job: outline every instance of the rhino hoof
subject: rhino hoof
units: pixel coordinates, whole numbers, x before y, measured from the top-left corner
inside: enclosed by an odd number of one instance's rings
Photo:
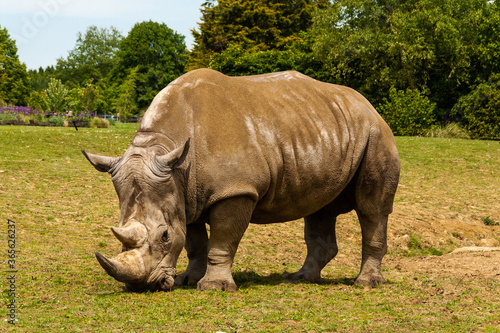
[[[186,272],[183,273],[175,277],[175,285],[180,286],[184,285],[191,286],[196,286],[199,281],[202,278],[200,277],[197,278],[193,276],[194,274]]]
[[[220,290],[230,292],[235,292],[239,289],[238,288],[234,282],[235,281],[219,280],[211,280],[203,279],[198,282],[197,289],[200,290],[204,291],[209,290]]]
[[[355,284],[363,286],[372,287],[385,283],[385,281],[384,277],[380,275],[380,276],[363,277],[359,276],[355,281]]]
[[[297,271],[299,272],[284,275],[284,279],[290,282],[297,282],[302,281],[300,280],[307,281],[313,283],[321,283],[321,276],[320,276],[316,274],[308,274],[308,273],[301,270]]]

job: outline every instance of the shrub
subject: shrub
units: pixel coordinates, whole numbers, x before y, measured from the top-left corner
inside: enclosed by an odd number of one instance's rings
[[[109,128],[110,124],[109,123],[106,119],[103,119],[98,117],[94,117],[90,122],[90,127],[95,128]]]
[[[65,118],[60,116],[54,115],[53,115],[48,118],[48,122],[55,124],[55,126],[61,126],[61,128],[64,124]]]
[[[19,120],[19,116],[13,115],[15,114],[7,113],[0,113],[0,121],[18,120]]]
[[[406,91],[398,91],[393,86],[389,92],[389,101],[384,97],[384,103],[379,105],[378,109],[383,118],[390,126],[394,134],[402,136],[409,135],[421,135],[425,134],[425,130],[430,128],[436,121],[436,117],[435,112],[436,108],[435,104],[430,102],[426,96],[420,94],[418,90],[407,89]]]
[[[481,83],[467,95],[460,98],[458,102],[453,108],[452,115],[461,117],[464,126],[470,136],[474,138],[500,138],[500,74],[493,74],[486,83]]]
[[[433,126],[425,132],[425,136],[429,137],[446,138],[466,139],[470,139],[470,137],[465,129],[456,123],[449,123],[444,127],[437,125]]]

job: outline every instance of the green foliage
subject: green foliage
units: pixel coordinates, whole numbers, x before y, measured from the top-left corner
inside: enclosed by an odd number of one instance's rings
[[[408,245],[408,252],[405,254],[408,256],[421,256],[430,255],[439,256],[443,255],[443,251],[442,250],[427,246],[421,243],[420,239],[415,235],[410,235],[410,237]]]
[[[268,73],[289,70],[295,70],[318,79],[327,79],[327,78],[320,62],[316,61],[312,55],[310,47],[311,45],[311,36],[305,33],[300,34],[303,39],[296,42],[284,50],[275,50],[277,49],[263,51],[245,50],[239,45],[230,46],[226,51],[219,54],[214,54],[208,67],[232,76],[252,75]]]
[[[452,114],[458,116],[462,119],[464,126],[472,138],[500,138],[500,74],[493,74],[487,82],[480,84],[467,95],[462,97],[453,109]]]
[[[117,82],[119,86],[131,79],[128,76],[135,70],[134,78],[135,90],[133,96],[136,106],[134,110],[142,109],[148,107],[155,95],[169,83],[184,73],[184,68],[187,52],[183,36],[175,32],[165,24],[150,21],[135,24],[133,28],[120,44],[119,50],[117,54],[117,62],[110,75],[110,82]],[[131,92],[129,85],[127,88],[119,88],[120,94],[123,94],[124,89]]]
[[[484,80],[489,77],[491,73],[500,73],[500,40],[498,37],[500,33],[500,3],[497,1],[490,1],[486,10],[481,11],[480,16],[475,18],[475,22],[478,27],[476,39],[478,40],[477,46],[472,50],[477,61],[475,65],[477,72],[477,77],[484,79]]]
[[[0,113],[0,121],[19,120],[18,119],[20,118],[15,115],[10,113]]]
[[[109,128],[110,126],[110,122],[109,124],[108,120],[97,117],[94,117],[90,122],[89,126],[92,128]]]
[[[416,90],[407,89],[406,91],[399,91],[392,86],[389,92],[389,99],[384,99],[384,103],[379,106],[378,109],[383,118],[390,126],[394,134],[402,136],[413,135],[420,135],[424,134],[426,129],[430,128],[436,121],[435,111],[436,107],[435,104],[430,102],[428,98]]]
[[[278,50],[282,51],[294,43],[301,40],[300,33],[306,30],[310,27],[314,10],[318,8],[324,8],[328,6],[328,0],[285,1],[281,0],[268,1],[262,0],[240,1],[223,0],[217,1],[210,0],[203,4],[201,22],[199,26],[199,31],[195,30],[192,31],[195,40],[195,44],[189,58],[188,70],[209,66],[213,56],[235,47],[252,52],[272,50]]]
[[[135,102],[136,96],[136,86],[138,78],[138,66],[130,72],[125,81],[121,84],[118,91],[119,91],[117,98],[114,100],[113,105],[115,109],[120,116],[120,118],[125,120],[129,118],[131,115],[136,113],[137,107]]]
[[[0,99],[9,104],[18,105],[25,105],[27,96],[29,95],[29,81],[25,63],[20,62],[17,53],[17,48],[14,40],[11,39],[7,29],[0,27]]]
[[[56,70],[53,66],[49,66],[46,68],[41,67],[37,70],[29,70],[28,72],[30,83],[30,90],[40,92],[48,88],[48,83],[51,77],[55,77]]]
[[[32,90],[27,100],[27,105],[32,108],[35,109],[41,110],[45,110],[47,107],[45,100],[46,100],[46,96],[45,92],[39,92],[35,90]]]
[[[485,225],[490,226],[496,226],[500,225],[500,223],[498,222],[493,221],[489,216],[485,218],[481,218],[481,219]]]
[[[99,107],[106,102],[103,99],[99,87],[95,85],[88,81],[83,86],[71,89],[69,92],[67,99],[71,110],[79,112],[82,112],[87,110],[91,112],[95,111],[99,113],[99,112],[103,108]]]
[[[431,96],[439,108],[449,110],[468,87],[468,83],[481,74],[477,53],[482,42],[489,43],[494,36],[487,40],[480,39],[485,16],[490,18],[487,25],[490,30],[500,26],[497,13],[497,6],[487,0],[436,0],[406,1],[336,0],[328,10],[323,11],[315,18],[312,33],[317,37],[314,49],[317,56],[325,65],[337,82],[350,86],[362,92],[372,103],[379,104],[392,86],[400,90],[411,89],[422,91]],[[500,65],[499,57],[490,58],[490,63],[495,62]],[[485,48],[491,50],[494,46]]]
[[[62,127],[64,125],[65,117],[56,115],[52,115],[46,120],[49,122],[55,124],[55,126]]]
[[[70,51],[67,59],[59,58],[57,62],[56,76],[67,85],[74,87],[85,84],[85,82],[97,82],[106,78],[116,62],[115,56],[120,42],[123,37],[117,29],[113,27],[107,29],[94,26],[90,26],[86,31],[84,35],[79,32],[75,48]]]
[[[235,46],[220,54],[215,55],[209,66],[211,68],[232,76],[250,75],[261,74],[286,70],[295,68],[295,61],[293,52],[289,51],[270,50],[266,51],[262,51],[246,52],[238,46]]]
[[[429,130],[425,131],[425,136],[428,137],[445,138],[466,139],[470,139],[470,137],[465,129],[456,123],[449,123],[444,126],[438,125],[433,125]]]
[[[67,97],[69,93],[69,91],[63,83],[59,79],[51,78],[48,84],[48,88],[44,92],[43,99],[47,108],[44,109],[57,112],[65,112],[68,107]]]

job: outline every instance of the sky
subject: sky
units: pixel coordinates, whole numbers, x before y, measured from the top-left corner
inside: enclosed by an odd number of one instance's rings
[[[28,69],[36,69],[40,67],[55,66],[58,58],[66,58],[69,51],[75,48],[78,32],[84,33],[91,24],[101,28],[116,27],[125,37],[136,23],[150,20],[161,23],[165,23],[168,27],[185,36],[186,47],[191,48],[193,43],[191,29],[197,28],[201,15],[200,9],[205,0],[58,0],[0,0],[0,27],[7,29],[11,38],[17,42],[19,60],[25,63]]]

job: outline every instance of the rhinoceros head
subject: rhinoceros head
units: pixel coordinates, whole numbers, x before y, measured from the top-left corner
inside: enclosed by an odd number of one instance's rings
[[[111,260],[96,251],[96,258],[109,275],[122,282],[132,291],[161,290],[167,291],[172,289],[174,285],[175,270],[177,259],[185,243],[186,225],[185,200],[183,178],[177,170],[186,157],[189,146],[189,139],[185,144],[169,152],[161,146],[143,147],[131,146],[122,157],[105,157],[82,152],[98,171],[110,173],[120,204],[120,220],[119,227],[112,227],[111,229],[116,238],[122,243],[122,252]]]

